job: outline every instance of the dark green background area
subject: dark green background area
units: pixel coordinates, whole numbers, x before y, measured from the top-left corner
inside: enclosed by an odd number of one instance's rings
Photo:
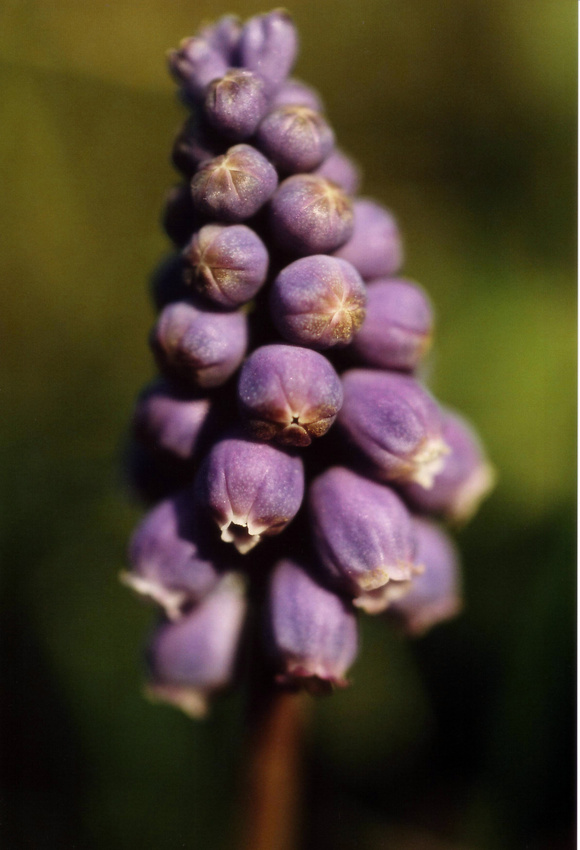
[[[395,637],[381,621],[366,618],[352,688],[316,705],[306,764],[305,848],[424,850],[566,850],[573,846],[576,590],[574,536],[576,401],[576,4],[568,0],[300,0],[291,6],[303,40],[296,74],[320,89],[341,145],[362,164],[365,191],[394,210],[405,234],[406,274],[425,285],[437,307],[438,327],[430,384],[440,399],[476,421],[499,474],[497,490],[459,539],[464,557],[466,608],[463,616],[413,644]],[[164,191],[174,180],[167,154],[181,120],[163,55],[208,16],[265,11],[261,4],[140,0],[5,0],[0,9],[0,114],[2,306],[0,310],[0,449],[2,572],[0,669],[2,680],[2,848],[66,849],[230,848],[233,781],[240,749],[239,699],[220,701],[208,722],[194,725],[172,709],[152,706],[141,697],[140,648],[152,614],[117,583],[128,536],[141,511],[123,492],[118,459],[134,396],[154,372],[146,342],[153,313],[147,299],[147,275],[168,246],[157,224]]]

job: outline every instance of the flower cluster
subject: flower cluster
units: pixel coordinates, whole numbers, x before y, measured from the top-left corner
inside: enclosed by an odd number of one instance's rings
[[[242,22],[229,16],[205,27],[169,54],[169,66],[189,115],[175,142],[171,159],[184,179],[167,198],[163,224],[176,249],[154,274],[153,297],[159,314],[149,341],[161,375],[139,398],[134,415],[133,482],[153,505],[132,537],[126,583],[161,606],[163,615],[150,640],[147,655],[150,693],[196,715],[203,713],[209,697],[233,681],[246,635],[245,623],[252,608],[272,678],[282,687],[302,686],[317,693],[343,683],[357,652],[358,611],[381,615],[412,635],[457,612],[461,595],[456,549],[437,520],[466,521],[490,487],[493,475],[474,431],[460,416],[441,408],[415,375],[433,338],[433,315],[428,297],[419,285],[399,275],[404,257],[398,227],[391,213],[374,201],[356,196],[360,176],[354,163],[337,146],[318,93],[290,75],[297,52],[297,31],[286,12],[278,10]]]

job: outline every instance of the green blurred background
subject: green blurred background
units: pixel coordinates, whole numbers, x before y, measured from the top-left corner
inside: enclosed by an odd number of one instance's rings
[[[462,536],[467,606],[463,617],[413,644],[397,639],[380,621],[364,619],[362,657],[353,670],[354,687],[317,704],[307,751],[303,848],[566,850],[574,846],[576,298],[576,4],[569,0],[297,0],[291,6],[303,40],[296,74],[320,89],[341,145],[358,159],[365,173],[364,190],[395,210],[406,237],[406,273],[427,287],[438,309],[438,335],[431,385],[440,398],[476,421],[500,475],[497,490]],[[237,697],[226,698],[204,724],[193,724],[171,709],[152,706],[141,697],[140,647],[151,614],[117,583],[128,535],[141,511],[122,490],[118,456],[135,394],[153,372],[145,338],[152,320],[146,278],[168,245],[157,224],[164,191],[175,179],[167,155],[181,118],[163,56],[204,19],[231,12],[246,16],[266,9],[256,2],[178,2],[174,0],[4,0],[0,12],[2,210],[0,262],[5,291],[0,317],[2,350],[0,369],[2,516],[2,848],[228,848],[231,844],[232,791],[242,732]]]

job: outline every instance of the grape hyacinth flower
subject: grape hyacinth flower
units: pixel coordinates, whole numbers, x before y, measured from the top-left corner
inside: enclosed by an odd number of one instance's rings
[[[174,248],[155,273],[151,289],[158,316],[149,338],[162,378],[148,387],[137,402],[133,420],[137,449],[133,483],[154,503],[132,537],[125,582],[164,611],[147,649],[149,693],[199,717],[219,691],[237,681],[239,657],[244,657],[248,689],[258,682],[272,695],[303,688],[315,694],[345,686],[358,650],[357,617],[372,613],[414,635],[459,611],[461,582],[456,551],[446,532],[432,521],[455,522],[468,520],[494,480],[477,434],[461,418],[444,410],[416,377],[433,338],[433,312],[427,292],[401,274],[404,247],[395,217],[379,201],[357,196],[361,171],[339,146],[319,93],[291,75],[298,49],[297,29],[284,9],[242,21],[231,15],[204,26],[169,54],[169,67],[188,114],[173,146],[172,160],[182,180],[168,195],[162,222]]]

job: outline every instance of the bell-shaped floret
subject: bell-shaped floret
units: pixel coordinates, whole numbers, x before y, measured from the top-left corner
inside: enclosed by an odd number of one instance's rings
[[[442,435],[442,415],[435,401],[425,389],[411,377],[402,374],[368,370],[350,370],[343,375],[344,403],[338,419],[338,424],[371,476],[383,481],[402,482],[415,482],[424,488],[432,487],[436,475],[441,472],[449,449]]]
[[[198,36],[185,39],[181,42],[178,49],[170,51],[168,55],[169,70],[176,81],[180,86],[186,98],[196,100],[203,98],[207,88],[211,81],[222,76],[227,72],[228,64],[223,55],[217,50],[213,48],[207,40]]]
[[[430,303],[424,291],[417,285],[407,280],[395,279],[373,281],[367,287],[367,297],[366,318],[350,349],[356,359],[365,366],[404,371],[414,371],[430,347],[433,329],[433,315]]]
[[[240,141],[252,136],[268,110],[269,106],[264,84],[260,77],[248,70],[232,68],[222,77],[212,82],[208,88],[204,103],[204,110],[208,123],[229,139]]]
[[[412,483],[402,485],[401,491],[413,510],[423,513],[431,513],[439,515],[448,521],[461,524],[468,521],[477,510],[481,501],[489,494],[495,483],[495,471],[486,458],[482,444],[473,428],[459,415],[445,411],[443,422],[443,437],[450,450],[444,461],[443,467],[436,477],[432,488],[426,490]]]
[[[160,369],[171,379],[177,380],[185,386],[209,388],[222,385],[236,370],[244,358],[247,344],[247,317],[241,312],[221,312],[206,310],[190,302],[177,302],[166,306],[160,315],[151,335],[151,345]]]
[[[351,262],[365,280],[383,277],[389,277],[397,273],[402,265],[403,253],[399,229],[391,213],[379,204],[369,199],[356,199],[353,204],[354,220],[354,229],[348,241],[336,251],[336,255]]]
[[[275,191],[278,181],[276,171],[269,161],[258,151],[249,145],[241,144],[231,148],[223,155],[202,164],[192,180],[191,189],[194,206],[203,215],[225,222],[240,222],[251,217],[268,201]]]
[[[340,247],[350,238],[353,228],[353,217],[351,200],[338,186],[322,177],[307,174],[290,176],[280,184],[272,199],[270,207],[270,219],[273,236],[281,248],[297,255],[303,255],[330,253]]]
[[[309,349],[295,346],[274,344],[258,348],[246,360],[240,373],[238,388],[238,396],[241,414],[255,436],[263,440],[274,439],[284,445],[308,446],[313,438],[322,436],[331,427],[342,404],[343,394],[340,380],[332,366],[324,356]]]
[[[361,177],[360,170],[352,159],[339,149],[336,149],[331,152],[317,169],[313,173],[328,180],[337,185],[348,195],[353,196],[358,191]]]
[[[275,108],[264,119],[259,126],[256,137],[256,144],[279,170],[287,174],[293,174],[310,171],[319,166],[332,149],[334,144],[334,133],[325,118],[319,113],[307,107],[289,105]]]
[[[283,531],[299,510],[304,495],[304,472],[301,459],[286,452],[269,443],[253,441],[242,436],[234,435],[218,441],[209,453],[196,478],[196,487],[199,503],[208,508],[221,531],[222,539],[235,544],[236,548],[243,554],[249,551],[265,536],[273,536]]]
[[[315,580],[304,566],[287,559],[276,563],[271,579],[268,615],[268,630],[271,647],[279,672],[277,679],[281,684],[303,687],[314,693],[324,693],[336,686],[344,686],[348,683],[344,677],[357,655],[358,641],[356,619],[351,604]]]
[[[147,694],[153,699],[167,702],[181,709],[190,716],[198,718],[206,715],[210,698],[217,692],[232,684],[235,675],[241,635],[247,606],[243,581],[239,575],[232,573],[223,578],[218,587],[195,608],[178,621],[162,623],[153,634],[146,651],[148,674]]]
[[[331,578],[345,591],[356,597],[363,593],[381,588],[389,582],[405,582],[411,578],[416,567],[415,544],[410,515],[400,497],[390,488],[367,479],[343,467],[332,467],[314,480],[309,489],[309,510],[315,548],[321,563]]]
[[[347,262],[325,255],[314,255],[297,260],[283,269],[277,277],[271,290],[270,308],[273,321],[282,336],[289,342],[318,349],[348,345],[359,330],[365,317],[366,292],[364,284],[358,272]]]
[[[189,269],[187,280],[203,295],[218,305],[231,309],[237,307],[253,298],[265,281],[268,269],[269,255],[265,245],[255,232],[245,225],[234,225],[228,226],[211,224],[203,227],[194,236],[184,251],[184,256]]]
[[[151,599],[163,607],[170,618],[179,618],[184,607],[199,602],[217,583],[223,570],[229,565],[224,562],[224,554],[218,555],[215,543],[208,535],[207,522],[200,516],[195,504],[192,489],[188,488],[158,504],[143,519],[132,536],[129,548],[130,570],[122,575],[122,580],[138,593]]]
[[[417,556],[424,569],[410,583],[408,592],[392,602],[387,609],[387,616],[395,621],[408,635],[420,635],[437,623],[451,618],[459,612],[462,606],[461,591],[461,578],[457,550],[451,539],[434,523],[421,519],[415,519],[413,524],[417,541]]]
[[[298,49],[298,35],[294,24],[288,13],[281,8],[272,12],[252,17],[245,23],[240,36],[238,52],[240,65],[254,72],[262,78],[269,92],[274,92],[285,80],[293,67]]]

